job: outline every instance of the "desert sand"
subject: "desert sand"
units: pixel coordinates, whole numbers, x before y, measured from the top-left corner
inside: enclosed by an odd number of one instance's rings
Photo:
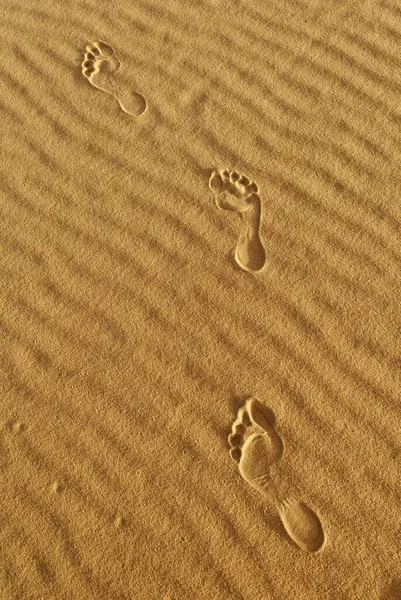
[[[400,518],[401,382],[401,9],[396,0],[163,0],[1,1],[0,105],[1,109],[1,248],[0,503],[1,509],[0,600],[401,600]]]

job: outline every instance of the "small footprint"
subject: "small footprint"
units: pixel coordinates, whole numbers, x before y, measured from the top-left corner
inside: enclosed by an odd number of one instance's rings
[[[261,220],[261,203],[258,186],[246,177],[234,171],[220,170],[213,172],[209,181],[209,187],[214,194],[216,203],[219,208],[232,211],[242,215],[243,227],[238,239],[235,254],[236,263],[245,271],[252,272],[260,271],[264,266],[266,261],[265,252],[259,233]]]
[[[247,483],[274,501],[283,525],[290,538],[302,549],[309,552],[317,552],[322,548],[325,542],[325,536],[321,522],[316,513],[302,501],[291,498],[280,499],[277,493],[275,485],[270,476],[269,470],[272,465],[281,459],[284,449],[283,443],[275,427],[275,419],[273,413],[254,398],[249,398],[239,411],[237,417],[232,426],[232,431],[228,438],[230,449],[230,455],[237,464],[240,474]]]
[[[82,73],[89,81],[93,86],[115,97],[119,103],[123,111],[134,116],[139,116],[146,110],[147,106],[145,98],[139,93],[118,86],[115,80],[114,75],[120,66],[120,62],[109,45],[102,41],[98,41],[87,45],[82,64]]]

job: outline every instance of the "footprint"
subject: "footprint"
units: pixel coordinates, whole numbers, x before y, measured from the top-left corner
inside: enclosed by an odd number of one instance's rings
[[[139,116],[146,110],[147,106],[145,98],[139,93],[118,86],[115,80],[114,75],[120,66],[120,62],[109,45],[102,41],[98,41],[86,46],[86,50],[82,64],[82,73],[89,81],[93,86],[115,97],[118,101],[123,111],[134,116]]]
[[[213,172],[209,181],[209,187],[214,194],[216,203],[219,208],[232,211],[242,215],[243,227],[238,239],[235,254],[236,263],[247,272],[258,272],[264,267],[266,259],[265,251],[260,238],[261,208],[261,203],[258,186],[246,177],[234,171],[219,170]]]
[[[239,472],[245,481],[260,492],[274,501],[283,525],[290,538],[302,549],[309,552],[317,552],[322,548],[325,542],[325,535],[319,518],[315,512],[303,502],[292,498],[280,499],[277,493],[275,484],[270,476],[270,467],[281,459],[284,449],[283,443],[275,427],[274,413],[254,398],[249,398],[239,411],[237,417],[232,426],[232,431],[228,438],[230,449],[230,456],[238,465]]]

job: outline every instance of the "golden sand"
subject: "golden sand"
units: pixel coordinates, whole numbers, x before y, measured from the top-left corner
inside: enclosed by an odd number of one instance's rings
[[[0,600],[400,600],[401,298],[401,9],[396,0],[267,0],[78,0],[1,1],[0,107],[1,111],[1,282],[0,471],[1,509]]]

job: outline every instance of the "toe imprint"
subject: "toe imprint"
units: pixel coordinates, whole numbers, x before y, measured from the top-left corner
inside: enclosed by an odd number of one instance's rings
[[[113,55],[114,52],[111,46],[102,41],[97,41],[99,42],[95,42],[94,46],[99,50],[100,54],[105,56],[109,56]]]
[[[242,216],[243,228],[238,239],[235,254],[235,260],[242,269],[249,272],[258,272],[265,266],[265,251],[259,235],[261,216],[261,203],[257,184],[244,175],[225,169],[213,172],[209,180],[209,187],[214,194],[216,203],[219,208],[236,212]]]
[[[240,463],[239,462],[241,458],[241,450],[239,447],[235,447],[230,449],[230,455],[233,460],[238,463]]]
[[[100,55],[100,51],[98,47],[98,42],[94,42],[93,44],[87,44],[86,48],[87,52],[93,54],[94,56],[98,56]]]

